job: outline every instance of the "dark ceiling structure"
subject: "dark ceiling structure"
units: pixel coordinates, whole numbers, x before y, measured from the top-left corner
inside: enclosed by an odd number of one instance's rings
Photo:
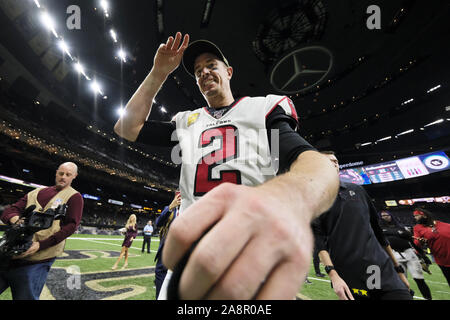
[[[358,161],[368,164],[439,150],[450,150],[450,92],[449,87],[450,57],[450,5],[448,1],[390,0],[381,1],[353,0],[266,0],[224,1],[216,0],[180,1],[171,0],[131,1],[109,0],[107,11],[98,0],[69,1],[65,0],[5,0],[0,15],[1,21],[0,42],[58,101],[47,99],[59,105],[65,117],[76,117],[92,128],[113,138],[112,128],[118,117],[115,109],[126,104],[152,67],[154,55],[159,45],[177,32],[189,33],[191,40],[208,39],[220,47],[234,69],[232,87],[235,97],[274,94],[288,95],[295,104],[299,117],[301,134],[317,148],[335,150],[342,164]],[[204,106],[205,102],[192,78],[180,67],[169,77],[157,97],[149,119],[169,121],[177,112]],[[54,19],[59,38],[66,42],[70,56],[57,46],[57,37],[43,27],[38,14],[45,9]],[[169,166],[170,150],[153,147],[152,152],[158,154]],[[95,79],[101,86],[101,94],[94,94],[88,86]],[[69,28],[75,13],[79,13],[79,28]],[[77,61],[83,64],[85,76],[75,70],[74,65]],[[28,93],[38,100],[41,88]],[[122,48],[127,55],[124,62],[117,52]],[[117,42],[111,37],[111,29],[115,30]],[[67,10],[72,5],[77,6],[77,11]],[[150,150],[141,145],[139,150]]]

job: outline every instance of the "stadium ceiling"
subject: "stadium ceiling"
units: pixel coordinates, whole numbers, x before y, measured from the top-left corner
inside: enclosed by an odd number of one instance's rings
[[[178,31],[190,34],[192,40],[207,39],[217,43],[235,70],[232,85],[235,97],[286,93],[293,101],[298,111],[301,134],[318,148],[336,150],[342,162],[359,161],[368,163],[449,147],[450,117],[450,93],[448,76],[450,72],[449,5],[447,1],[428,1],[396,0],[379,2],[379,29],[371,29],[377,12],[368,10],[373,1],[289,0],[246,0],[245,5],[240,1],[178,1],[174,0],[132,1],[5,0],[0,14],[2,31],[0,43],[33,74],[44,82],[71,112],[81,115],[87,125],[94,125],[110,133],[118,116],[117,110],[126,103],[152,67],[154,54],[160,43]],[[156,105],[149,119],[167,121],[178,112],[206,105],[194,82],[183,69],[179,68],[170,77],[156,98]],[[41,13],[44,8],[54,20],[53,29],[43,26]]]

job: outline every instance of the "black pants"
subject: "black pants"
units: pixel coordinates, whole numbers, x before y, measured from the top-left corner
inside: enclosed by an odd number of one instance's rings
[[[144,234],[144,239],[142,247],[142,252],[144,252],[145,246],[147,243],[147,252],[150,253],[151,236],[145,236]]]
[[[158,299],[158,296],[160,292],[160,290],[164,280],[167,273],[167,269],[162,263],[161,258],[158,258],[155,268],[155,277],[154,281],[156,289],[156,297],[154,298]]]
[[[320,266],[320,259],[318,255],[319,252],[318,249],[315,248],[313,254],[313,263],[316,275],[321,273]]]
[[[368,293],[368,297],[364,296],[360,296],[352,293],[353,296],[355,300],[413,300],[413,298],[409,291],[406,289],[400,289],[398,290],[385,291],[383,290],[369,290]]]
[[[450,267],[449,267],[438,265],[442,271],[450,287]]]

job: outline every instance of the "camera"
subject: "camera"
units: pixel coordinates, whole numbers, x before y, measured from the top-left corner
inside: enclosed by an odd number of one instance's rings
[[[37,232],[50,228],[52,225],[54,220],[59,220],[65,217],[68,205],[63,204],[54,209],[50,208],[44,212],[33,211],[37,207],[33,205],[27,208],[18,223],[11,225],[5,232],[3,236],[0,240],[0,270],[7,268],[12,257],[19,255],[27,251],[31,247],[33,235]]]

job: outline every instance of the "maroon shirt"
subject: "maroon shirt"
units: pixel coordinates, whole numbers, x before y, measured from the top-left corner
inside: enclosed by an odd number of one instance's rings
[[[76,231],[81,221],[84,202],[80,193],[76,193],[67,201],[68,208],[65,217],[61,222],[61,228],[58,232],[46,239],[39,242],[40,246],[39,251],[46,249],[55,245],[66,239]],[[10,219],[15,216],[21,216],[26,207],[27,201],[27,194],[17,202],[4,210],[1,219],[5,224],[9,224]],[[43,208],[47,205],[47,203],[59,192],[54,185],[53,187],[49,187],[42,190],[38,193],[37,200]]]
[[[123,240],[122,246],[130,247],[133,241],[131,241],[132,237],[133,239],[134,240],[137,236],[138,232],[137,227],[135,224],[134,229],[132,225],[128,228],[127,228],[124,241]]]

